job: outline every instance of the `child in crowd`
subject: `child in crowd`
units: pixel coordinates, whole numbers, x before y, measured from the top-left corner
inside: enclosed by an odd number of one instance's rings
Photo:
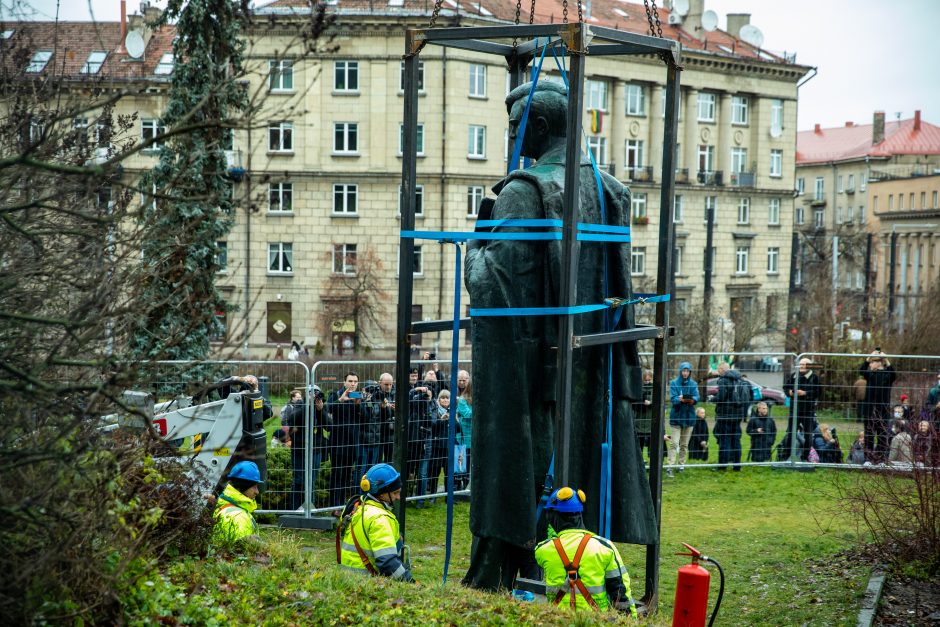
[[[864,465],[866,462],[865,452],[864,431],[860,431],[856,440],[851,447],[848,460],[850,464]]]
[[[777,432],[776,424],[769,414],[769,409],[766,403],[762,401],[756,404],[754,414],[748,422],[746,430],[751,440],[751,445],[747,460],[757,462],[766,462],[771,460],[772,451]]]
[[[911,434],[907,432],[907,423],[902,419],[896,419],[892,422],[891,431],[893,435],[890,442],[889,456],[888,460],[889,464],[908,464],[913,463],[912,439]],[[896,410],[901,406],[898,406],[894,409]]]
[[[708,461],[708,454],[709,428],[705,416],[705,409],[702,407],[698,407],[695,412],[696,418],[689,446],[689,458],[697,460]]]

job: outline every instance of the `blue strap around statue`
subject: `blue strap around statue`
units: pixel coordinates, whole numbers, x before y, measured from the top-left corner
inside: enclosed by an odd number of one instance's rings
[[[454,493],[454,450],[455,444],[457,399],[453,398],[450,404],[448,421],[447,472],[445,472],[446,479],[447,501],[445,551],[442,584],[446,584],[451,553],[453,525]],[[455,277],[454,310],[452,333],[451,379],[450,388],[455,397],[458,391],[457,381],[459,346],[460,319],[461,265],[461,248],[459,244],[455,244]]]

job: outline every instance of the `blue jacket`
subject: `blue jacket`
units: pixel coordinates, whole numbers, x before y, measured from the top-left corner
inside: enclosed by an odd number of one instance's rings
[[[681,370],[686,369],[693,370],[690,362],[682,362],[679,366],[679,375],[670,382],[670,398],[672,405],[672,411],[670,412],[669,423],[672,427],[693,427],[696,421],[695,406],[699,399],[697,383],[692,379],[691,375],[687,378],[682,378]],[[692,396],[693,404],[681,403],[683,395]]]

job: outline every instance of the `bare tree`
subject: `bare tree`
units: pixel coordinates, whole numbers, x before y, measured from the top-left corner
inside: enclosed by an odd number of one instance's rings
[[[385,287],[389,282],[380,257],[372,248],[366,248],[361,251],[332,252],[327,255],[329,263],[335,263],[337,253],[342,257],[342,268],[334,267],[334,272],[321,298],[324,305],[324,322],[327,326],[326,333],[332,333],[334,322],[351,321],[354,327],[353,340],[353,351],[357,352],[375,337],[381,337],[385,330],[385,322],[386,305],[389,297]]]

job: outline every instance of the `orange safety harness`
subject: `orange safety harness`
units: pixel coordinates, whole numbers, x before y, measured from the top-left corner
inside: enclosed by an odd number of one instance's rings
[[[353,543],[360,558],[365,568],[371,575],[376,576],[380,574],[365,554],[360,545],[357,538],[353,527],[350,522],[349,527]],[[341,545],[342,535],[346,527],[344,524],[337,525],[335,543],[337,564],[342,564],[341,551]],[[350,521],[355,512],[363,505],[361,499],[357,498],[351,510],[347,515]],[[360,521],[363,527],[363,533],[365,533],[364,522]],[[342,518],[346,519],[346,515]]]
[[[589,533],[585,533],[580,542],[573,560],[569,560],[559,537],[553,537],[553,543],[567,573],[568,592],[570,596],[570,606],[573,610],[576,606],[577,591],[581,594],[593,609],[599,609],[597,603],[590,594],[579,575],[580,560],[588,543],[593,536]],[[565,589],[559,589],[553,601],[556,605],[560,604],[566,593]]]

